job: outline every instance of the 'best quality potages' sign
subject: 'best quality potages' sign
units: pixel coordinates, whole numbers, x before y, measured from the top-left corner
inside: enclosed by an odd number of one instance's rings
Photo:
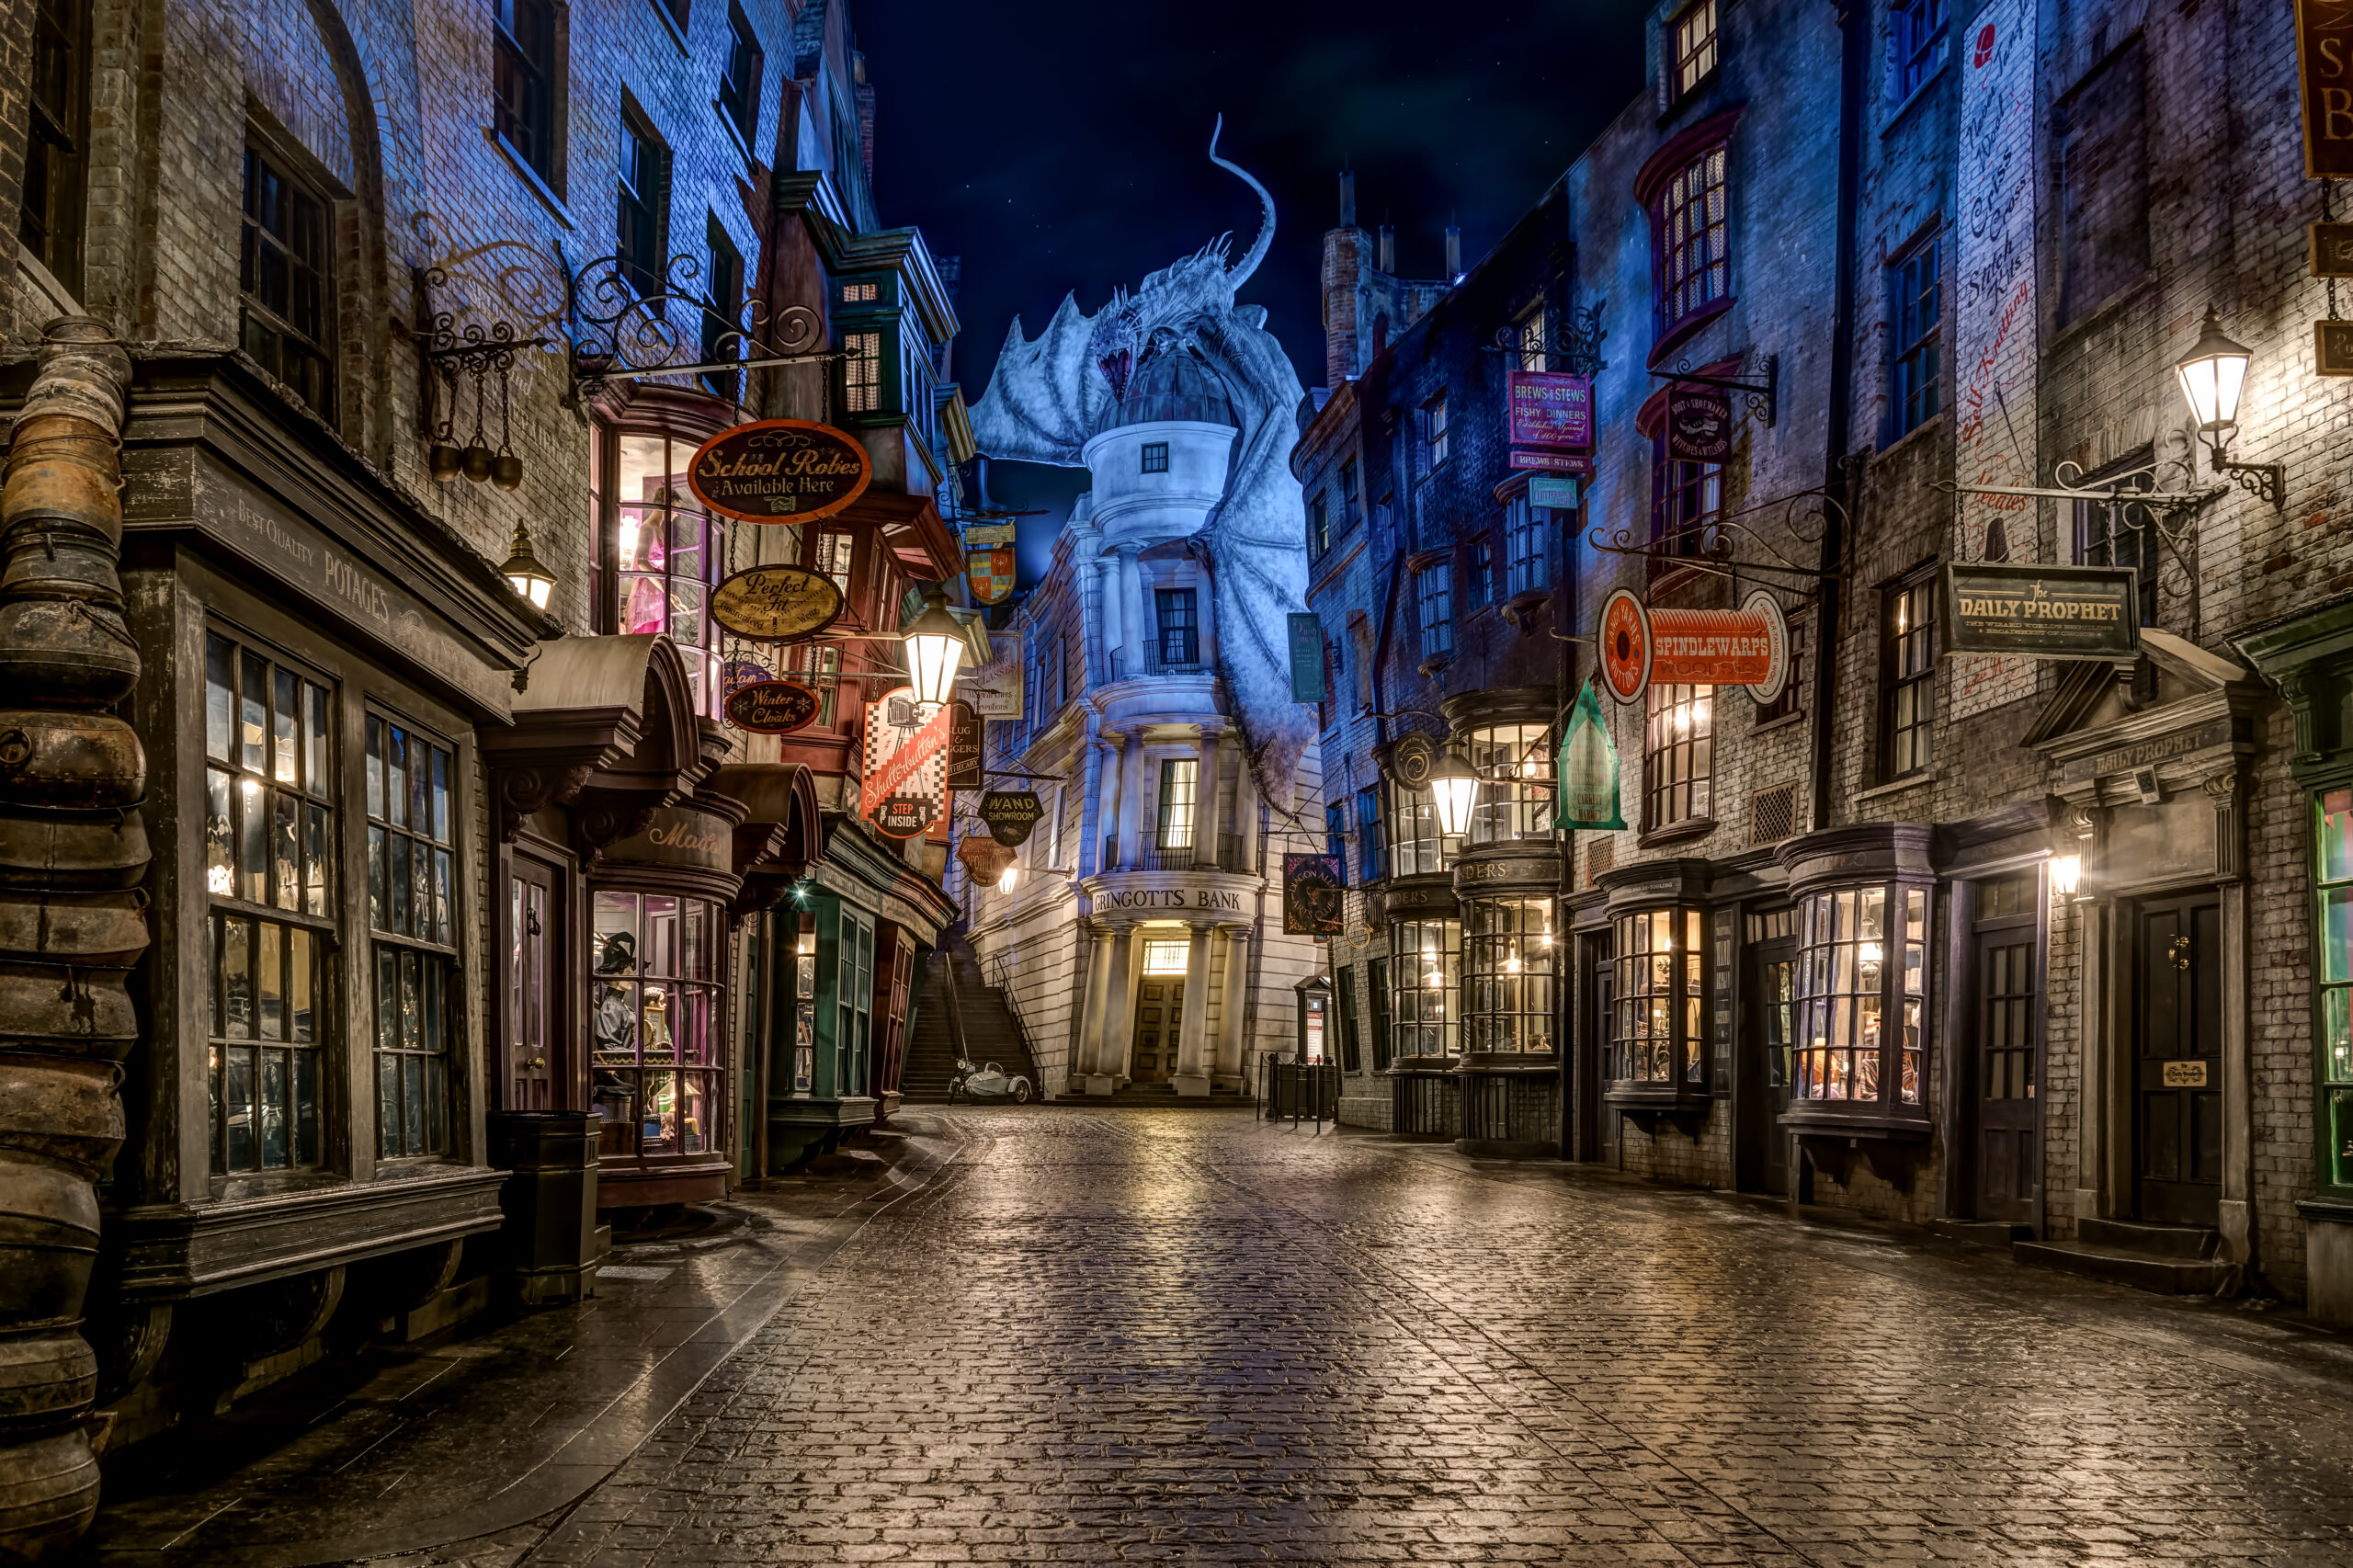
[[[2057,660],[2121,660],[2135,657],[2140,647],[2138,573],[2127,568],[1948,563],[1942,571],[1941,635],[1946,652],[2007,654]]]
[[[864,448],[844,431],[811,421],[773,419],[733,426],[699,449],[688,470],[689,486],[706,506],[731,517],[756,523],[798,523],[831,516],[852,505],[871,482],[871,462]]]

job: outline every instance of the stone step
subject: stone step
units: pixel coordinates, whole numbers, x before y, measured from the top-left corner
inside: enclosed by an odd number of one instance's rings
[[[1940,1218],[1930,1221],[1929,1227],[1932,1233],[1954,1240],[1979,1245],[2007,1246],[2015,1242],[2034,1240],[2032,1229],[2029,1225],[1998,1221]]]
[[[2211,1260],[2219,1251],[2221,1239],[2218,1230],[2181,1224],[2086,1218],[2077,1222],[2078,1241],[2094,1246],[2192,1261]]]
[[[2163,1294],[2229,1296],[2235,1293],[2242,1278],[2239,1265],[2209,1259],[2202,1260],[2082,1243],[2016,1242],[2011,1248],[2014,1258],[2022,1263],[2120,1283]]]

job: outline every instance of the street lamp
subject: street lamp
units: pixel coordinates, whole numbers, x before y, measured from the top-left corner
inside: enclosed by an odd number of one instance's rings
[[[997,881],[997,891],[1002,894],[1010,894],[1015,891],[1017,865],[1009,864]]]
[[[926,597],[926,608],[902,629],[901,635],[906,645],[915,701],[934,708],[949,700],[964,645],[963,626],[947,610],[947,595],[935,589]]]
[[[2252,351],[2226,336],[2217,312],[2210,303],[2197,344],[2175,367],[2179,386],[2197,423],[2197,431],[2208,443],[2211,471],[2228,474],[2247,492],[2284,507],[2284,465],[2235,462],[2223,456],[2235,427]]]
[[[555,581],[553,574],[536,559],[526,524],[519,519],[513,539],[510,556],[499,569],[517,594],[524,597],[537,609],[546,610]]]
[[[1427,779],[1443,835],[1457,838],[1468,833],[1479,778],[1450,746],[1432,767]]]
[[[2054,857],[2050,864],[2053,889],[2062,898],[2074,902],[2089,902],[2078,895],[2082,881],[2083,858],[2079,853]]]

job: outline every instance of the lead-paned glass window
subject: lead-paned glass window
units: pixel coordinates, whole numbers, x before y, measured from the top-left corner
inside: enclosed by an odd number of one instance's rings
[[[2323,792],[2318,801],[2317,857],[2321,1072],[2327,1120],[2330,1167],[2325,1179],[2336,1186],[2353,1186],[2353,788]]]
[[[1447,394],[1442,391],[1424,403],[1420,413],[1425,448],[1426,470],[1433,470],[1446,461],[1449,448],[1449,437]]]
[[[1459,921],[1438,919],[1392,921],[1390,928],[1389,972],[1393,991],[1390,1011],[1394,1056],[1401,1058],[1447,1058],[1458,1054],[1461,1048],[1459,1028],[1462,927]]]
[[[722,1146],[719,1123],[722,993],[720,953],[726,927],[716,904],[676,895],[600,890],[593,892],[590,994],[592,1108],[601,1119],[600,1153],[645,1157],[700,1154]],[[804,934],[796,960],[796,1023],[808,1023],[813,958],[813,940]],[[795,1058],[796,1086],[805,1092],[805,1062]]]
[[[1399,784],[1392,788],[1392,843],[1393,875],[1407,876],[1440,873],[1449,869],[1450,852],[1459,853],[1463,840],[1457,838],[1449,841],[1443,834],[1433,799],[1427,788],[1412,789]]]
[[[715,716],[720,697],[720,646],[709,611],[710,591],[724,573],[723,525],[695,500],[685,473],[698,443],[660,435],[621,434],[618,444],[617,625],[623,634],[667,634],[683,658],[698,713]]]
[[[1421,653],[1427,658],[1450,652],[1453,646],[1451,566],[1448,562],[1440,562],[1424,567],[1415,575]]]
[[[1662,335],[1701,308],[1725,296],[1728,291],[1728,145],[1720,144],[1700,153],[1669,177],[1654,203],[1657,331]]]
[[[241,260],[242,347],[246,353],[316,413],[333,418],[333,335],[335,328],[328,205],[284,161],[250,146],[245,153]]]
[[[1701,0],[1677,17],[1670,28],[1672,70],[1669,100],[1676,103],[1693,90],[1714,70],[1717,61],[1717,0]]]
[[[1940,409],[1940,301],[1938,236],[1931,235],[1904,255],[1888,271],[1893,334],[1893,436],[1899,437],[1931,419]]]
[[[1811,895],[1803,902],[1797,984],[1798,1017],[1793,1098],[1890,1107],[1921,1105],[1923,1099],[1927,957],[1927,890],[1898,885],[1840,890]]]
[[[1644,826],[1646,830],[1711,816],[1712,806],[1712,686],[1652,684],[1648,690],[1644,753]]]
[[[1198,760],[1193,758],[1163,758],[1160,767],[1155,847],[1162,850],[1192,848],[1196,820]]]
[[[837,1095],[860,1096],[868,1093],[868,1076],[871,1054],[872,971],[876,931],[871,919],[846,907],[842,911],[838,943]]]
[[[224,1175],[317,1164],[321,1156],[321,1051],[333,1009],[322,1006],[324,953],[333,927],[333,813],[340,797],[334,772],[330,695],[326,686],[228,635],[207,633],[205,677],[206,885],[209,901],[209,1094],[213,1169]]]
[[[1468,735],[1469,763],[1481,780],[1475,798],[1468,841],[1474,845],[1529,840],[1550,841],[1554,835],[1554,757],[1549,747],[1550,726],[1539,724],[1495,726],[1472,731]]]
[[[1933,704],[1934,687],[1933,612],[1934,577],[1927,577],[1887,593],[1883,600],[1881,715],[1885,777],[1895,778],[1926,769],[1933,761]]]
[[[1662,1085],[1704,1085],[1704,920],[1700,910],[1669,908],[1632,912],[1616,918],[1612,994],[1614,1074],[1621,1080]]]
[[[369,957],[373,986],[379,1153],[386,1158],[445,1153],[449,1149],[448,1062],[451,1020],[457,1004],[456,971],[458,944],[452,753],[399,720],[370,712],[365,722],[368,830],[368,910],[372,937]]]
[[[1545,531],[1538,513],[1523,492],[1507,503],[1506,516],[1506,593],[1511,596],[1546,588],[1549,582]]]
[[[848,413],[872,413],[883,411],[881,342],[880,332],[852,332],[842,335],[842,348],[845,388],[844,407]]]
[[[1466,912],[1469,994],[1467,1001],[1467,1049],[1473,1051],[1543,1053],[1552,1051],[1554,952],[1551,898],[1518,900],[1472,900]]]
[[[1142,442],[1140,458],[1140,472],[1147,474],[1169,472],[1169,442]]]
[[[1370,960],[1368,972],[1373,1068],[1377,1072],[1388,1072],[1392,1057],[1390,981],[1391,960],[1385,957],[1378,957]]]

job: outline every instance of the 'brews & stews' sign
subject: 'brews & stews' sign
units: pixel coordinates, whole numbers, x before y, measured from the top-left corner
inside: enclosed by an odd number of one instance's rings
[[[801,522],[831,516],[852,505],[871,482],[871,462],[863,446],[843,431],[811,421],[774,419],[736,426],[721,433],[698,449],[688,471],[690,488],[706,506],[731,517],[756,523]]]
[[[2115,660],[2134,658],[2139,649],[2139,596],[2136,571],[2127,568],[1947,563],[1941,574],[1943,651],[1960,653],[1998,653],[2051,659]]]

